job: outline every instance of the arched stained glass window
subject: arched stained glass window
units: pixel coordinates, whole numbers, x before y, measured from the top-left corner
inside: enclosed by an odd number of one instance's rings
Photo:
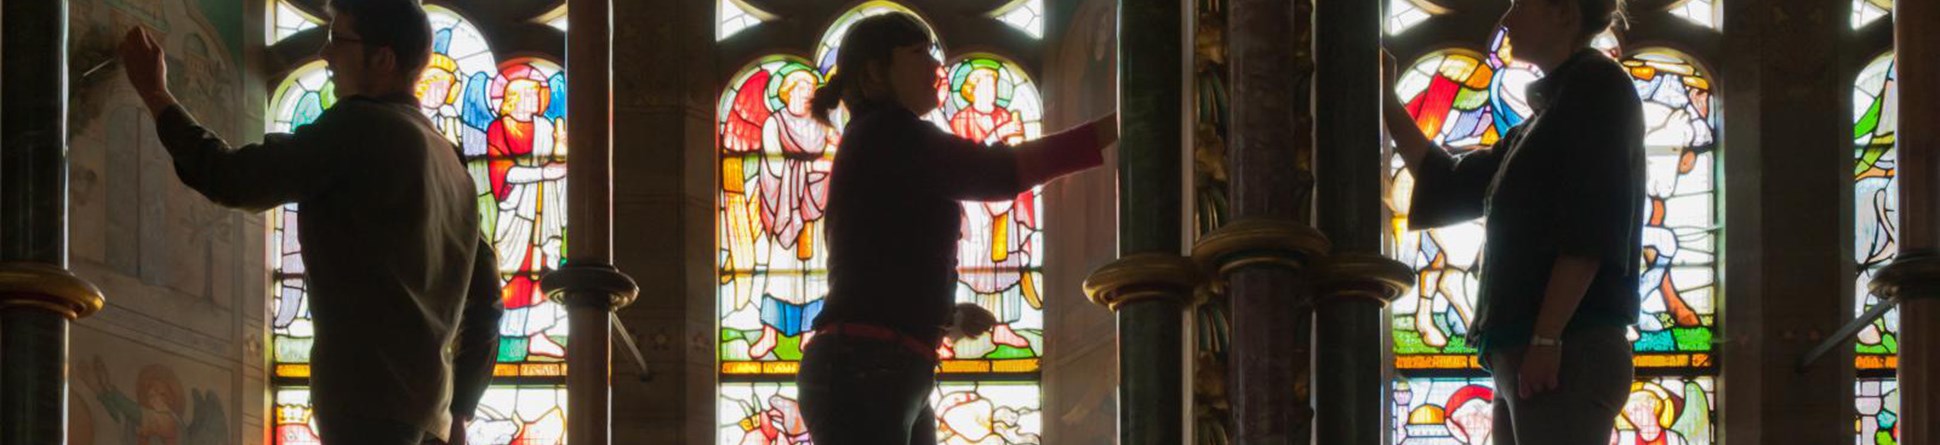
[[[755,12],[753,8],[746,6],[735,0],[717,0],[716,23],[716,41],[724,40],[746,29],[754,27],[765,20],[763,16]]]
[[[806,443],[793,382],[804,342],[813,341],[813,322],[828,291],[827,256],[822,221],[829,169],[841,134],[811,119],[808,104],[813,92],[827,77],[826,67],[796,56],[774,55],[756,61],[731,78],[718,103],[717,127],[720,187],[718,206],[720,374],[717,443]],[[931,395],[941,441],[948,443],[1040,444],[1042,423],[1038,374],[1044,339],[1041,209],[1038,191],[1032,190],[1009,202],[964,202],[963,238],[959,240],[957,302],[974,302],[996,314],[1001,323],[983,336],[940,344],[939,386]],[[995,144],[1013,144],[1041,136],[1043,111],[1040,91],[1021,67],[993,54],[969,54],[944,65],[939,93],[943,107],[925,119],[966,139]],[[908,11],[895,3],[870,2],[841,15],[822,40],[816,60],[833,61],[841,36],[856,19],[891,11]]]
[[[1643,103],[1646,126],[1648,202],[1644,204],[1644,269],[1638,293],[1643,302],[1638,327],[1630,333],[1640,376],[1612,435],[1646,442],[1674,436],[1687,442],[1714,438],[1716,368],[1710,356],[1716,320],[1716,282],[1719,227],[1714,103],[1708,78],[1688,60],[1668,50],[1644,50],[1621,59]],[[1397,380],[1391,399],[1394,443],[1489,443],[1493,384],[1477,362],[1468,335],[1481,279],[1477,274],[1486,221],[1478,221],[1414,232],[1405,225],[1413,182],[1398,156],[1391,156],[1387,203],[1392,214],[1386,237],[1389,254],[1418,270],[1415,290],[1395,300],[1391,318]],[[1498,32],[1488,56],[1450,49],[1424,56],[1403,73],[1395,89],[1420,130],[1434,142],[1458,152],[1490,148],[1510,128],[1533,115],[1525,89],[1542,75],[1535,67],[1513,61],[1511,47]],[[1617,53],[1614,35],[1598,48]]]
[[[498,252],[506,313],[500,325],[501,342],[494,384],[484,395],[474,421],[467,426],[472,444],[556,444],[564,441],[565,415],[564,361],[567,326],[564,308],[547,300],[537,286],[538,277],[562,264],[565,252],[565,75],[557,63],[531,57],[498,64],[478,29],[452,10],[427,5],[434,32],[434,54],[415,88],[421,110],[459,149],[478,190],[481,228]],[[298,205],[290,204],[272,212],[270,245],[275,283],[272,322],[275,395],[274,440],[284,445],[317,443],[309,402],[309,346],[312,339],[297,223]],[[304,65],[288,76],[273,96],[269,132],[288,132],[307,124],[337,101],[328,72],[321,61]]]
[[[1384,22],[1384,29],[1388,35],[1400,34],[1412,27],[1428,20],[1433,14],[1427,9],[1418,4],[1413,0],[1387,0],[1387,16]]]
[[[874,0],[862,4],[837,18],[824,33],[818,43],[815,55],[815,65],[824,73],[833,74],[837,55],[840,49],[842,39],[856,22],[864,18],[894,12],[900,12],[916,16],[920,15],[901,5],[886,0]],[[943,50],[932,29],[930,33],[934,45],[931,50],[933,56],[940,61],[944,61]]]
[[[1858,270],[1855,291],[1856,310],[1862,312],[1881,302],[1867,289],[1880,269],[1892,261],[1898,252],[1899,200],[1896,164],[1897,96],[1897,73],[1892,53],[1877,58],[1860,71],[1853,89],[1854,211],[1854,257]],[[1857,389],[1859,414],[1858,443],[1865,445],[1897,443],[1897,381],[1899,312],[1896,307],[1858,333],[1855,359],[1859,380]]]
[[[1725,0],[1685,0],[1669,9],[1671,13],[1678,17],[1707,28],[1717,29],[1720,24],[1718,19],[1720,15],[1718,11],[1719,5]]]
[[[1892,13],[1894,0],[1851,0],[1852,12],[1850,20],[1852,29],[1859,29],[1879,19],[1889,17]]]
[[[1018,0],[1010,5],[1000,9],[993,15],[999,20],[1026,33],[1034,38],[1041,38],[1043,34],[1045,7],[1042,0]]]
[[[322,20],[292,5],[286,0],[277,0],[271,9],[270,16],[271,31],[270,42],[275,43],[290,37],[302,31],[318,27],[324,24]]]

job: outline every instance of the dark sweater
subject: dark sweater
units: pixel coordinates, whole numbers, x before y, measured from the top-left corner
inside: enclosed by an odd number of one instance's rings
[[[956,285],[957,241],[961,232],[961,200],[994,201],[1011,199],[1052,178],[1101,163],[1094,130],[1088,126],[1055,135],[1021,149],[986,146],[957,137],[897,106],[861,114],[846,127],[833,166],[826,214],[831,292],[814,326],[825,326],[837,323],[865,323],[893,328],[929,344],[938,343],[951,312]]]
[[[291,134],[269,134],[263,143],[234,148],[201,126],[179,105],[157,115],[157,130],[183,183],[220,205],[259,212],[286,203],[299,203],[298,230],[309,283],[315,339],[312,349],[312,395],[318,415],[378,417],[417,426],[441,438],[450,431],[451,411],[470,415],[482,395],[496,357],[498,323],[502,313],[495,255],[480,233],[476,191],[456,152],[406,96],[377,99],[353,95]]]
[[[1529,120],[1509,130],[1497,148],[1453,156],[1440,149],[1431,149],[1418,167],[1408,224],[1412,230],[1434,228],[1486,216],[1486,241],[1473,335],[1480,350],[1526,346],[1531,335],[1557,258],[1566,255],[1598,259],[1601,263],[1577,309],[1566,326],[1564,334],[1592,326],[1627,326],[1635,323],[1639,312],[1638,282],[1641,265],[1641,230],[1645,190],[1644,128],[1640,101],[1628,75],[1619,64],[1596,51],[1583,49],[1528,88],[1536,112]]]

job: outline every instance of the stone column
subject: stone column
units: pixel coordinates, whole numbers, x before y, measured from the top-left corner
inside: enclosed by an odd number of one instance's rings
[[[1729,235],[1724,249],[1723,298],[1716,346],[1721,366],[1718,433],[1732,443],[1842,443],[1854,441],[1852,346],[1845,346],[1842,355],[1801,372],[1791,365],[1853,315],[1852,301],[1834,297],[1852,286],[1851,259],[1835,253],[1850,252],[1852,183],[1851,126],[1828,110],[1850,109],[1851,89],[1824,81],[1831,63],[1839,59],[1839,43],[1851,30],[1846,21],[1848,4],[1811,0],[1763,0],[1723,3],[1721,44],[1715,85],[1725,113],[1721,128],[1726,199],[1722,213]]]
[[[638,291],[636,283],[611,265],[612,227],[611,159],[612,155],[612,123],[611,0],[570,0],[568,14],[572,29],[567,41],[567,76],[572,87],[568,92],[568,128],[572,128],[568,162],[568,264],[542,278],[542,288],[550,298],[567,306],[570,326],[568,349],[568,442],[585,445],[605,445],[611,442],[611,319],[613,311],[632,302]]]
[[[1119,0],[1119,92],[1121,140],[1119,147],[1119,259],[1098,269],[1085,281],[1085,292],[1094,301],[1115,312],[1117,319],[1120,377],[1118,394],[1120,443],[1128,445],[1184,443],[1185,414],[1184,320],[1198,279],[1195,265],[1182,256],[1183,168],[1184,71],[1189,68],[1183,43],[1186,17],[1185,3],[1178,0]]]
[[[1313,82],[1325,88],[1314,88],[1317,226],[1333,243],[1333,255],[1317,275],[1314,400],[1317,444],[1380,443],[1389,427],[1382,414],[1388,394],[1382,372],[1384,358],[1382,308],[1413,283],[1413,272],[1404,264],[1381,256],[1383,176],[1380,56],[1383,14],[1379,2],[1316,0],[1317,10],[1312,21],[1314,57],[1318,69]]]
[[[66,443],[68,327],[71,321],[100,310],[105,304],[99,289],[67,272],[67,93],[68,7],[66,0],[5,0],[0,6],[0,66],[7,67],[0,79],[0,129],[5,138],[0,143],[0,361],[0,445],[58,445]]]
[[[1311,400],[1312,288],[1304,270],[1327,253],[1327,239],[1308,225],[1311,185],[1312,122],[1307,82],[1312,73],[1311,26],[1300,21],[1311,14],[1310,2],[1278,0],[1235,0],[1228,3],[1227,60],[1231,71],[1230,122],[1227,139],[1228,203],[1233,221],[1204,236],[1194,248],[1194,259],[1215,272],[1231,303],[1228,384],[1237,444],[1304,444],[1310,442],[1312,419]]]
[[[1934,393],[1940,386],[1940,304],[1940,204],[1940,129],[1932,125],[1940,122],[1940,42],[1936,42],[1929,31],[1940,24],[1940,6],[1930,1],[1903,0],[1895,2],[1894,23],[1896,61],[1899,72],[1899,116],[1902,123],[1898,135],[1901,235],[1901,255],[1884,269],[1874,288],[1883,295],[1902,298],[1899,377],[1900,409],[1900,443],[1911,445],[1940,445],[1940,399]]]

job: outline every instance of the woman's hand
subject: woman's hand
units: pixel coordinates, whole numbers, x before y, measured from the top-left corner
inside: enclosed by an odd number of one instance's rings
[[[951,323],[945,326],[946,337],[953,341],[965,338],[976,338],[991,330],[998,323],[994,314],[978,305],[966,302],[956,304],[953,308]]]
[[[451,427],[445,445],[466,445],[468,441],[466,434],[466,425],[472,420],[471,416],[455,416],[452,420]]]
[[[1120,135],[1119,131],[1118,112],[1113,112],[1092,122],[1096,131],[1095,136],[1100,150],[1110,147],[1118,141]]]
[[[1561,358],[1561,349],[1557,346],[1531,346],[1526,349],[1518,374],[1518,395],[1523,399],[1529,399],[1559,387],[1558,377]]]

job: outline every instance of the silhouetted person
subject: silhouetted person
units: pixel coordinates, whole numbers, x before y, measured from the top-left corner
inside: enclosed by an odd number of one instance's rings
[[[1645,197],[1644,127],[1641,104],[1630,78],[1620,65],[1590,46],[1590,40],[1621,18],[1622,0],[1515,0],[1501,20],[1517,59],[1536,64],[1547,76],[1528,87],[1535,114],[1508,132],[1495,147],[1454,157],[1424,137],[1390,88],[1384,111],[1387,128],[1415,181],[1408,227],[1417,231],[1484,217],[1488,218],[1476,317],[1470,336],[1494,379],[1494,442],[1499,445],[1569,445],[1609,443],[1616,415],[1626,401],[1634,372],[1626,330],[1638,320],[1642,213]],[[1392,78],[1395,68],[1391,57],[1384,68]]]
[[[1115,115],[1012,148],[987,146],[955,136],[918,117],[938,108],[939,61],[931,55],[932,42],[923,25],[912,15],[893,13],[862,19],[844,36],[834,74],[813,98],[813,112],[824,124],[837,104],[845,105],[849,118],[833,163],[826,215],[831,289],[820,317],[813,321],[815,336],[806,347],[799,375],[800,405],[814,443],[822,445],[936,444],[934,419],[927,398],[935,384],[936,351],[943,337],[982,335],[996,323],[993,315],[973,304],[951,305],[956,287],[957,244],[961,231],[961,200],[1003,201],[1059,176],[1101,164],[1101,150],[1116,141]]]
[[[403,445],[434,438],[463,443],[463,423],[473,412],[490,378],[498,344],[497,330],[502,311],[495,255],[481,233],[475,189],[454,148],[417,109],[411,90],[429,56],[432,31],[417,0],[333,0],[329,40],[320,54],[332,70],[339,103],[293,134],[270,134],[263,143],[234,148],[201,125],[168,93],[164,49],[142,28],[131,30],[119,49],[128,78],[154,116],[157,130],[183,183],[220,205],[257,212],[288,203],[301,204],[298,222],[315,332],[311,356],[311,388],[319,436],[328,445]]]

